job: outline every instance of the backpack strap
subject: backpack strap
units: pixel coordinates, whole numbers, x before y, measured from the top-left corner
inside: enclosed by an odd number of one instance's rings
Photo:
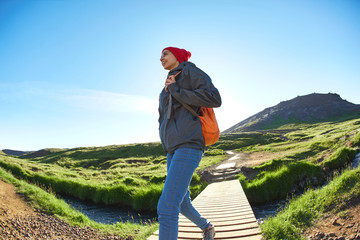
[[[199,117],[199,113],[198,115],[189,105],[185,103],[173,96],[176,100],[180,103],[188,110],[196,117]],[[174,77],[175,77],[181,73],[181,71],[177,73]]]
[[[170,93],[170,104],[169,102],[170,106],[172,102],[171,99],[171,97],[173,97],[181,104],[196,117],[199,117],[199,114],[198,114],[187,104],[183,102],[177,98],[173,96]],[[181,72],[180,70],[178,73],[174,75],[174,77],[178,76]],[[168,116],[170,113],[168,110],[168,112]],[[168,117],[169,120],[169,116]]]
[[[199,114],[196,113],[193,109],[194,108],[192,108],[187,104],[178,99],[174,97],[179,103],[180,103],[189,111],[196,117],[199,117]]]

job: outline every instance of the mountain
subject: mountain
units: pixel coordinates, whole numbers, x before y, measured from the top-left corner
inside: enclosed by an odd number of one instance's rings
[[[33,158],[46,156],[50,154],[62,151],[64,151],[67,149],[57,148],[47,148],[36,151],[28,152],[28,153],[21,156],[21,158]]]
[[[46,148],[36,151],[23,151],[17,150],[5,149],[1,150],[2,152],[8,155],[17,156],[21,156],[21,158],[34,158],[39,157],[46,156],[50,154],[62,151],[69,150],[66,148]]]
[[[349,102],[341,98],[338,94],[334,93],[322,94],[318,93],[308,94],[309,95],[299,96],[290,100],[281,102],[275,106],[267,108],[260,112],[244,120],[224,131],[221,133],[232,133],[250,131],[269,129],[276,128],[289,123],[296,123],[319,122],[331,120],[352,115],[356,115],[360,116],[360,105]]]
[[[8,155],[17,156],[19,156],[29,153],[28,151],[10,150],[12,149],[5,149],[1,150],[2,152]]]

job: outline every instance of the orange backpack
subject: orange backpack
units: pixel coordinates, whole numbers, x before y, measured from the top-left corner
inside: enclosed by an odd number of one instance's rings
[[[199,117],[201,121],[202,128],[202,132],[205,140],[205,145],[207,146],[211,145],[215,143],[219,140],[220,131],[219,130],[218,125],[213,108],[208,108],[202,107],[201,110],[201,114]]]
[[[205,146],[209,146],[215,143],[219,140],[220,131],[219,130],[218,125],[213,108],[211,108],[201,107],[201,111],[200,115],[195,112],[190,106],[180,100],[176,98],[176,100],[180,103],[196,117],[199,117],[201,122],[203,136],[205,141]],[[175,77],[176,77],[180,72],[175,75]]]

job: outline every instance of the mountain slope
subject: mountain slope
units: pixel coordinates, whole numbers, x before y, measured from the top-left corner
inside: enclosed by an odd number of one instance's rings
[[[288,123],[315,122],[320,122],[355,114],[360,116],[360,105],[351,103],[341,98],[338,94],[330,93],[326,94],[315,93],[307,95],[299,96],[290,100],[282,102],[272,107],[267,108],[260,112],[246,119],[224,131],[221,133],[232,133],[267,129],[276,128]]]
[[[2,152],[8,155],[19,156],[29,153],[28,151],[13,150],[9,149],[4,149],[0,151],[2,151]]]

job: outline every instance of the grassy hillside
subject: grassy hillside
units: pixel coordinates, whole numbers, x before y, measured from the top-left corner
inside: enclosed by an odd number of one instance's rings
[[[252,153],[260,153],[273,156],[272,160],[258,166],[247,168],[248,176],[240,174],[239,179],[249,200],[253,204],[264,203],[274,200],[296,197],[276,216],[267,220],[261,227],[265,239],[304,239],[301,233],[329,212],[336,212],[344,211],[349,204],[360,197],[359,183],[360,179],[359,167],[353,170],[348,170],[348,165],[359,151],[360,143],[360,119],[312,124],[289,124],[277,129],[266,132],[277,135],[283,140],[266,144],[259,144],[240,147],[237,151]]]
[[[251,204],[260,204],[279,199],[290,197],[295,193],[299,194],[311,188],[320,188],[334,184],[344,178],[357,178],[358,171],[346,171],[347,166],[359,150],[360,142],[360,118],[355,119],[320,123],[296,124],[288,124],[276,129],[252,132],[222,135],[219,142],[208,148],[198,170],[217,163],[225,159],[225,151],[229,150],[266,155],[270,160],[261,165],[245,168],[243,174],[239,174],[239,179]],[[127,206],[137,210],[155,211],[157,202],[161,193],[166,174],[166,157],[159,143],[148,143],[144,144],[122,145],[68,149],[48,149],[37,155],[25,155],[21,157],[11,157],[0,153],[0,167],[8,172],[12,176],[31,186],[37,185],[51,193],[70,195],[83,200],[88,200],[98,203]],[[294,219],[299,223],[291,222],[287,229],[283,230],[284,225],[279,224],[283,221],[280,213],[279,220],[271,220],[262,227],[266,236],[286,236],[280,238],[295,239],[288,236],[299,236],[300,229],[309,225],[298,213],[285,210],[283,214]],[[191,185],[191,190],[193,197],[200,193],[207,185],[201,182],[199,176],[195,173]],[[347,198],[357,196],[358,192],[354,190],[356,184],[349,187]],[[313,199],[316,195],[321,199],[322,194],[321,190],[313,192],[309,190]],[[328,208],[324,205],[315,217],[319,216]],[[335,197],[330,199],[338,199],[338,191],[330,193]],[[48,211],[48,207],[42,207],[43,202],[36,205]],[[321,200],[314,207],[320,210]],[[340,176],[334,180],[334,176]],[[147,232],[146,227],[143,232]]]
[[[272,132],[280,131],[282,135],[282,141],[265,144],[258,144],[239,148],[238,151],[253,153],[254,152],[260,152],[274,155],[273,159],[259,166],[248,169],[255,177],[250,179],[241,174],[239,178],[249,199],[253,204],[266,202],[284,198],[291,194],[303,191],[306,188],[313,186],[320,186],[330,179],[336,172],[345,168],[359,150],[360,140],[360,119],[354,119],[342,122],[333,122],[310,124],[294,124],[286,125]]]
[[[140,144],[116,146],[79,148],[64,150],[47,150],[48,155],[34,158],[30,158],[26,155],[19,158],[2,155],[0,158],[0,166],[9,171],[14,175],[31,183],[44,187],[45,189],[50,188],[54,193],[69,195],[84,200],[88,200],[109,205],[118,205],[127,206],[137,210],[155,211],[158,199],[160,197],[163,185],[166,175],[166,157],[159,143],[148,143],[146,144]],[[200,184],[199,176],[195,174],[192,181],[191,188],[193,197],[197,195],[206,185]],[[205,157],[201,164],[200,169],[218,162],[222,160],[225,156],[222,155],[218,156],[209,156]]]
[[[302,195],[290,201],[288,205],[274,217],[270,218],[261,225],[262,231],[265,239],[271,239],[275,240],[282,239],[305,239],[301,234],[305,229],[313,225],[319,219],[330,213],[340,214],[346,212],[347,208],[351,207],[353,203],[359,204],[360,194],[360,169],[358,168],[353,170],[347,170],[343,172],[336,177],[328,184],[322,188],[308,191]]]
[[[0,178],[4,181],[10,183],[16,187],[18,192],[25,195],[33,207],[41,210],[51,215],[54,215],[61,219],[66,221],[72,225],[84,226],[110,233],[114,233],[121,237],[127,238],[129,236],[136,236],[135,239],[142,240],[146,239],[146,236],[150,235],[157,227],[157,223],[138,224],[129,222],[124,223],[120,222],[111,225],[98,223],[88,218],[88,217],[69,206],[64,200],[59,199],[48,189],[45,190],[35,185],[27,183],[26,181],[17,179],[11,174],[0,167]]]

